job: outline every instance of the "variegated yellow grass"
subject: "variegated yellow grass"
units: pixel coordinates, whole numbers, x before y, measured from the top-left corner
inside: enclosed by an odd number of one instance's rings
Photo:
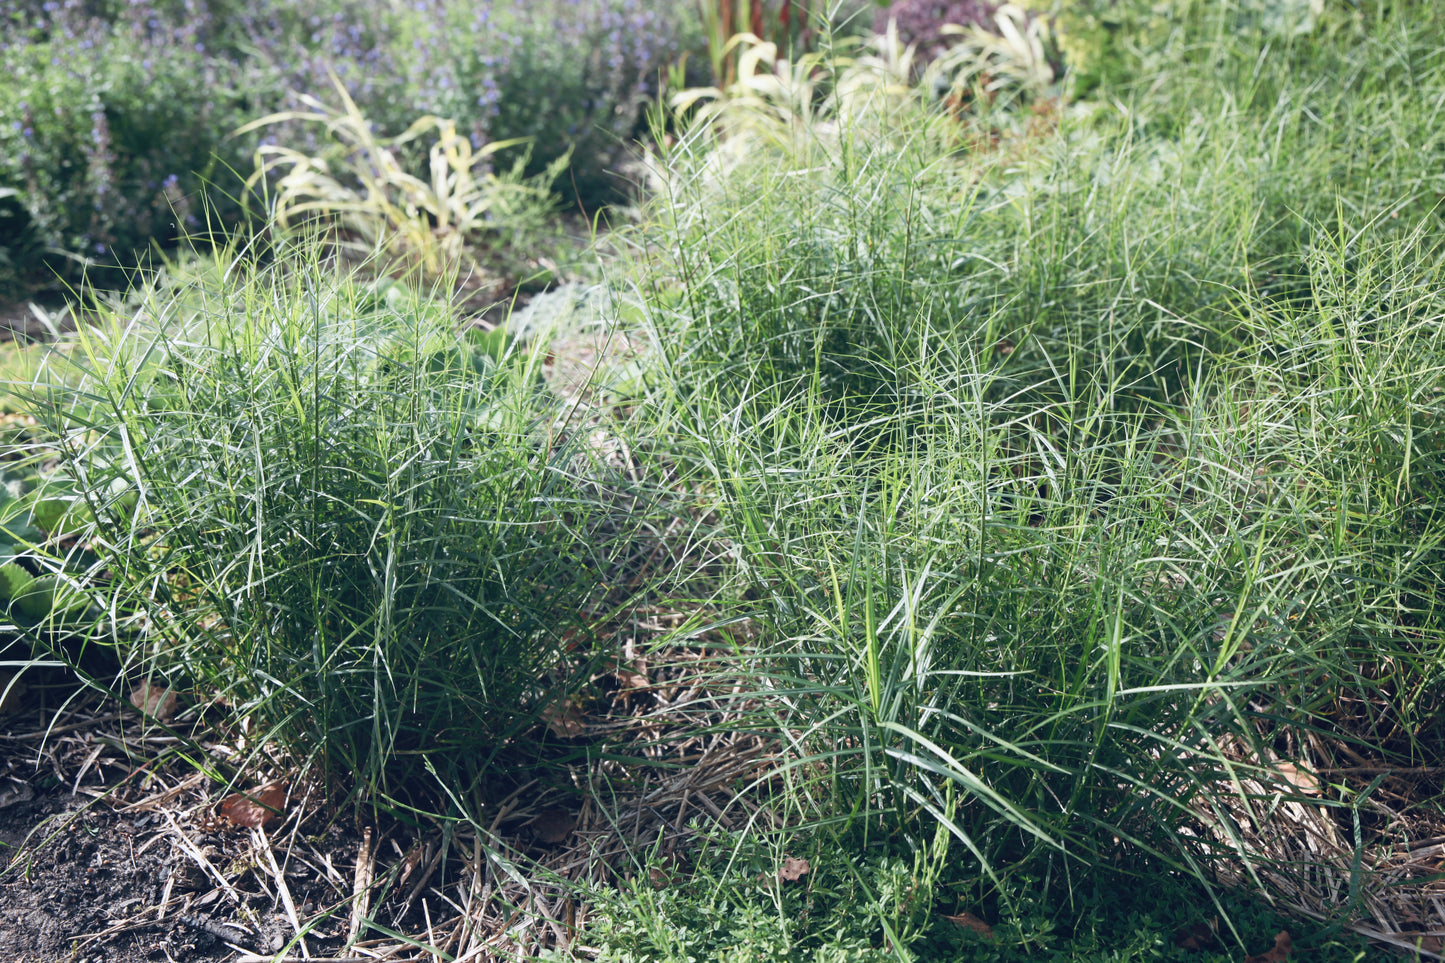
[[[354,235],[365,252],[381,251],[399,258],[431,277],[482,270],[470,249],[483,235],[506,225],[509,219],[528,208],[551,207],[550,186],[569,161],[564,155],[541,175],[524,180],[520,163],[501,176],[489,168],[495,156],[506,149],[526,146],[525,139],[494,141],[475,148],[469,137],[458,132],[453,120],[426,114],[396,137],[381,138],[334,74],[331,79],[341,107],[334,107],[313,96],[300,95],[307,109],[273,113],[244,126],[238,133],[295,121],[322,125],[331,141],[316,155],[282,144],[264,145],[257,150],[256,169],[247,182],[248,189],[274,176],[272,212],[274,227],[284,232],[324,222],[344,235]],[[434,138],[428,150],[428,178],[410,174],[399,155],[406,146],[429,136]]]

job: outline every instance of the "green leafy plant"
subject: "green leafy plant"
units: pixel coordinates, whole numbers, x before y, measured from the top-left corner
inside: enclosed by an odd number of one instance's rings
[[[16,190],[33,241],[29,250],[11,250],[23,273],[12,281],[28,287],[54,285],[56,273],[72,281],[85,266],[96,283],[125,283],[125,269],[148,259],[152,243],[168,245],[183,234],[203,231],[207,197],[216,223],[235,224],[241,178],[231,173],[249,155],[252,145],[227,135],[247,117],[247,86],[265,87],[264,81],[161,30],[141,39],[126,26],[77,16],[77,23],[16,27],[0,53],[0,188]]]
[[[930,63],[925,81],[934,91],[945,88],[958,106],[965,101],[986,102],[991,110],[1007,106],[1015,97],[1027,103],[1040,100],[1055,89],[1056,77],[1052,57],[1054,42],[1047,18],[1029,16],[1023,8],[1005,3],[994,14],[990,30],[976,24],[963,27],[950,25],[943,28],[944,36],[954,38],[947,50]]]

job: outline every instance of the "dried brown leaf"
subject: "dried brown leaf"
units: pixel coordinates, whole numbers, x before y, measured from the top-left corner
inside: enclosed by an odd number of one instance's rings
[[[945,915],[945,919],[962,928],[970,930],[987,939],[992,939],[993,933],[991,926],[979,918],[966,911],[953,915]]]
[[[1276,764],[1275,769],[1284,780],[1299,789],[1302,793],[1310,795],[1321,795],[1321,787],[1318,779],[1309,769],[1286,762]]]
[[[274,783],[246,793],[234,793],[223,800],[220,807],[220,815],[238,827],[268,829],[283,818],[288,800],[288,787],[283,783]]]
[[[593,678],[612,677],[617,683],[621,694],[626,695],[633,692],[650,688],[650,680],[647,675],[647,664],[645,659],[639,658],[627,662],[609,660],[604,666],[602,675]]]
[[[130,701],[132,705],[164,724],[168,724],[174,717],[178,708],[178,698],[174,691],[166,687],[154,684],[148,681],[142,681],[130,693]]]
[[[793,857],[785,857],[782,866],[779,870],[778,875],[780,880],[786,882],[797,881],[803,876],[810,872],[811,867],[807,860]]]
[[[622,691],[625,693],[647,689],[650,685],[650,681],[647,675],[642,671],[638,671],[624,667],[619,667],[615,673],[616,678]]]
[[[580,707],[569,697],[564,697],[548,704],[541,712],[541,719],[554,734],[563,738],[574,738],[583,734],[586,729],[585,717]]]
[[[1245,959],[1245,963],[1281,963],[1289,958],[1292,947],[1291,937],[1288,931],[1282,931],[1275,936],[1275,946],[1270,950],[1262,954],[1250,956]]]

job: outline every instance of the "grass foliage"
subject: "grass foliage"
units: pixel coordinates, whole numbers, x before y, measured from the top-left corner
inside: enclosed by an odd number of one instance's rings
[[[1386,146],[1439,138],[1430,121],[1444,91],[1434,13],[1344,24],[1274,51],[1226,33],[1228,14],[1198,10],[1174,33],[1184,64],[1140,81],[1116,106],[1080,105],[1002,130],[988,112],[941,112],[884,57],[774,64],[769,51],[733,93],[683,99],[704,106],[672,155],[644,280],[665,385],[652,397],[656,434],[673,439],[734,557],[736,607],[763,627],[753,665],[779,735],[793,751],[788,799],[797,817],[918,855],[942,825],[979,886],[971,898],[1010,914],[1021,877],[1064,899],[1083,871],[1127,849],[1204,880],[1215,860],[1239,858],[1253,829],[1236,825],[1244,775],[1298,796],[1279,764],[1325,766],[1339,742],[1405,766],[1440,765],[1442,479],[1445,305],[1435,284],[1442,256],[1430,153]],[[1345,173],[1369,156],[1372,174]]]
[[[246,721],[258,747],[273,743],[332,777],[392,792],[430,766],[465,788],[486,771],[516,728],[532,723],[548,698],[564,636],[601,597],[601,579],[623,530],[613,523],[615,494],[578,451],[552,432],[559,410],[538,387],[536,356],[509,351],[500,337],[465,339],[452,332],[448,310],[398,286],[358,285],[308,264],[251,269],[240,261],[184,287],[186,299],[157,292],[126,314],[102,319],[73,356],[72,387],[40,398],[83,490],[94,499],[105,578],[94,581],[126,663],[175,685],[209,691]]]
[[[1341,913],[1361,906],[1360,853],[1393,832],[1347,767],[1441,767],[1445,649],[1439,574],[1445,566],[1445,320],[1440,209],[1445,16],[1433,5],[1327,5],[1288,30],[1251,30],[1235,5],[1177,4],[1151,31],[1136,74],[1089,104],[1051,99],[1039,32],[975,51],[964,82],[914,72],[908,54],[881,45],[779,58],[773,45],[739,39],[733,84],[676,97],[678,139],[656,161],[659,187],[614,290],[637,295],[615,322],[652,366],[606,418],[626,479],[537,379],[545,346],[457,336],[446,308],[396,286],[361,285],[302,259],[267,268],[222,262],[114,314],[81,338],[66,377],[36,382],[36,400],[95,521],[84,585],[123,664],[211,694],[248,721],[245,737],[397,798],[429,766],[461,803],[519,750],[552,699],[575,692],[619,573],[686,624],[747,625],[722,652],[739,715],[725,729],[769,733],[782,764],[744,788],[760,807],[735,836],[693,821],[692,885],[673,884],[677,861],[638,853],[638,884],[591,896],[611,908],[582,933],[604,960],[1032,959],[1071,939],[1058,958],[1169,959],[1180,907],[1214,907],[1225,943],[1269,937],[1211,883],[1305,869],[1276,863],[1252,804],[1307,802],[1352,835],[1357,851]],[[1175,905],[1110,909],[1101,881],[1135,888],[1154,879]],[[963,910],[998,922],[998,942],[983,942],[940,921]],[[668,488],[670,517],[651,528],[636,478]],[[1353,958],[1327,931],[1312,945],[1319,958]],[[776,867],[805,851],[812,868],[801,882]],[[713,560],[656,575],[652,558]],[[650,563],[624,569],[635,542]]]

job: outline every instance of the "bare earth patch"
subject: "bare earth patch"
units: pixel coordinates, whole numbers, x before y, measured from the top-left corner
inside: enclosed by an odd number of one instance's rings
[[[275,958],[433,960],[418,943],[473,961],[566,948],[588,916],[576,884],[617,882],[648,865],[639,853],[658,853],[678,877],[685,876],[697,826],[782,825],[761,799],[778,754],[756,733],[698,735],[702,726],[740,712],[730,693],[715,691],[716,670],[701,653],[677,649],[664,664],[634,657],[604,667],[561,717],[545,721],[534,735],[548,759],[525,770],[498,772],[496,793],[469,819],[375,817],[353,807],[335,810],[314,785],[291,783],[275,823],[267,828],[233,823],[224,802],[233,789],[209,780],[177,755],[182,746],[223,763],[232,750],[214,733],[167,734],[132,711],[114,712],[97,696],[59,710],[46,702],[74,695],[52,685],[31,688],[26,708],[0,717],[0,942],[22,963],[226,960],[243,963]],[[184,711],[175,724],[179,733],[188,725]]]

